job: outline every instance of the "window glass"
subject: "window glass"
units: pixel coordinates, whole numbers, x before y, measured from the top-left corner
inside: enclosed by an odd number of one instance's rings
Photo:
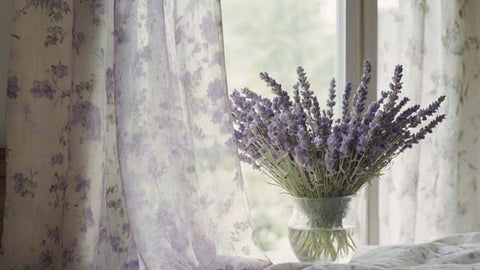
[[[229,91],[246,87],[265,96],[271,96],[270,91],[259,78],[258,73],[265,70],[280,83],[288,92],[296,81],[296,68],[300,65],[304,67],[310,80],[313,89],[318,97],[321,104],[325,104],[329,83],[334,74],[335,66],[336,0],[224,0],[222,4],[222,10],[224,39],[228,85]],[[252,216],[257,238],[261,247],[266,250],[288,248],[287,229],[287,222],[292,210],[288,197],[281,194],[282,190],[266,183],[270,181],[266,176],[252,169],[246,164],[242,164],[242,169],[251,209]]]

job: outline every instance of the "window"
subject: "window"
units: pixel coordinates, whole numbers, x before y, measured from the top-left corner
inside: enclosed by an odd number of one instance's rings
[[[320,99],[321,104],[325,104],[329,83],[332,77],[337,77],[339,89],[343,88],[345,79],[357,83],[360,74],[362,59],[368,57],[373,61],[376,53],[375,43],[376,39],[363,34],[362,27],[371,26],[376,27],[376,0],[359,1],[355,0],[261,0],[230,0],[222,2],[223,27],[227,74],[229,91],[246,87],[265,96],[271,96],[270,91],[259,78],[258,73],[265,70],[280,83],[286,91],[296,82],[296,67],[300,65],[304,67],[310,80],[312,88]],[[243,172],[257,238],[261,247],[266,250],[288,248],[286,225],[291,212],[291,206],[287,196],[281,194],[282,190],[275,186],[267,184],[269,180],[266,176],[242,163]],[[366,213],[368,212],[365,204],[365,225],[367,222]],[[364,243],[367,239],[367,232],[364,232]],[[336,96],[342,96],[340,91]]]

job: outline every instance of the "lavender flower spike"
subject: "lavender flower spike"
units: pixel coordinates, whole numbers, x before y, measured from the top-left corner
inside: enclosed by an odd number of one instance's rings
[[[371,61],[365,60],[363,67],[363,72],[359,86],[356,93],[354,97],[353,105],[354,109],[354,113],[358,116],[363,112],[365,108],[365,104],[368,93],[368,84],[370,81],[372,69],[372,66],[370,62]]]
[[[260,74],[260,78],[266,82],[268,86],[272,88],[272,92],[277,95],[281,96],[288,95],[288,93],[287,92],[282,90],[282,88],[281,84],[277,83],[275,79],[271,78],[267,72],[261,72]]]
[[[298,129],[297,135],[298,139],[298,145],[295,150],[295,158],[297,162],[301,165],[305,167],[307,167],[311,166],[312,161],[310,155],[309,157],[309,152],[311,148],[311,140],[308,135],[307,131],[303,126],[299,126]]]
[[[308,112],[310,111],[312,107],[314,102],[313,97],[314,93],[310,89],[310,84],[304,70],[300,65],[297,69],[298,81],[298,82],[302,89],[301,93],[302,97],[302,104],[304,109]]]
[[[438,99],[431,104],[425,109],[421,110],[418,115],[423,119],[421,120],[426,120],[427,116],[430,116],[437,112],[441,104],[445,99],[445,96],[440,96]]]
[[[349,82],[347,82],[345,88],[343,95],[342,104],[342,121],[344,124],[348,121],[349,101],[351,93],[352,88],[352,84]]]
[[[327,150],[325,156],[325,161],[326,167],[328,171],[336,171],[337,169],[338,164],[339,160],[339,149],[342,143],[342,139],[341,130],[338,126],[334,126],[336,127],[333,127],[333,131],[328,138],[327,143]]]
[[[401,97],[403,70],[401,65],[396,65],[389,91],[382,91],[378,100],[367,106],[368,84],[371,78],[372,67],[368,59],[364,64],[361,80],[350,105],[352,85],[347,82],[342,99],[342,115],[334,121],[335,92],[336,84],[332,79],[329,89],[326,108],[321,111],[318,99],[310,88],[306,73],[302,67],[297,68],[298,81],[293,87],[293,96],[283,90],[281,85],[264,72],[259,74],[276,95],[271,99],[265,98],[247,89],[231,93],[232,107],[232,115],[234,122],[234,139],[240,152],[240,159],[263,171],[277,184],[293,196],[309,198],[346,196],[356,194],[371,178],[380,174],[396,155],[418,143],[436,128],[445,119],[445,115],[435,116],[446,96],[440,97],[424,109],[417,105],[406,107],[409,101],[409,97]],[[435,117],[428,123],[430,117]]]
[[[410,140],[406,142],[404,148],[410,148],[415,144],[419,143],[420,140],[424,139],[427,133],[432,133],[434,128],[446,118],[446,114],[443,114],[438,116],[427,125],[424,127],[420,129],[420,131],[415,134]]]
[[[329,97],[327,103],[327,107],[329,108],[327,112],[327,117],[328,115],[329,119],[333,119],[334,114],[333,112],[335,104],[335,97],[336,99],[335,90],[336,84],[335,79],[332,79],[330,83],[329,93]]]
[[[395,105],[395,103],[398,98],[402,88],[402,84],[401,80],[403,76],[403,66],[401,65],[397,65],[394,70],[394,75],[392,78],[392,82],[389,86],[391,91],[390,92],[389,98],[385,106],[386,110],[388,110],[392,109]]]

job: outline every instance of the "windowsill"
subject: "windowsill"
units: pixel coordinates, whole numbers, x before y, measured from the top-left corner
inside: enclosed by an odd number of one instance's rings
[[[275,250],[265,251],[266,255],[270,261],[274,264],[299,262],[298,260],[291,249],[277,249],[279,250]],[[362,246],[357,249],[355,256],[357,256],[362,253],[377,247],[379,246]]]
[[[274,264],[284,263],[295,262],[299,262],[298,260],[291,249],[277,249],[279,250],[275,250],[265,251],[266,255],[270,261]]]

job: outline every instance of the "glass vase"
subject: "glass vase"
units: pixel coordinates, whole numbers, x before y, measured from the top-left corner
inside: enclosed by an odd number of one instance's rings
[[[302,262],[341,263],[345,263],[349,262],[359,244],[360,234],[358,216],[358,202],[359,200],[357,196],[347,196],[343,197],[319,198],[304,198],[292,197],[294,206],[292,215],[288,223],[288,233],[290,244],[297,258]]]

